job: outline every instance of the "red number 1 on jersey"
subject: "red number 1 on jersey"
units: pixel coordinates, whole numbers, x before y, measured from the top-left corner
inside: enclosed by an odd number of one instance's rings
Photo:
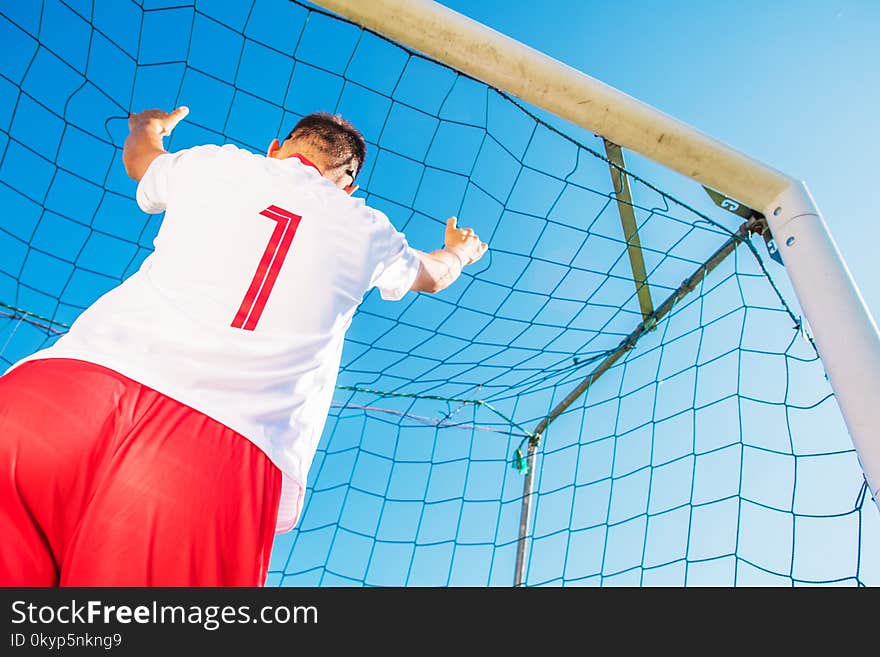
[[[273,205],[259,213],[277,223],[259,263],[251,284],[231,325],[232,327],[247,330],[254,330],[260,318],[292,242],[300,221],[301,217]]]

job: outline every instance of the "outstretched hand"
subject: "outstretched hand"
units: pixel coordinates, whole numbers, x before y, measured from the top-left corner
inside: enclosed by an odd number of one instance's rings
[[[189,108],[185,106],[181,106],[169,113],[156,109],[151,109],[136,113],[130,115],[128,123],[130,131],[145,128],[156,132],[162,137],[169,135],[176,126],[189,112]]]
[[[182,106],[169,113],[157,109],[153,109],[131,114],[128,121],[130,133],[125,142],[123,150],[123,161],[127,175],[136,181],[141,180],[150,164],[154,159],[165,152],[162,142],[162,138],[170,134],[175,127],[189,112],[188,107]]]
[[[473,230],[469,228],[457,228],[457,217],[451,217],[447,220],[445,232],[445,249],[455,254],[461,261],[463,266],[471,264],[479,260],[488,249],[488,245],[480,240]]]

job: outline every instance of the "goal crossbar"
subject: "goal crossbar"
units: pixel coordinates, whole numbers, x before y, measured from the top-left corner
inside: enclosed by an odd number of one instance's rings
[[[554,114],[630,150],[640,154],[764,214],[780,251],[791,283],[812,333],[876,503],[880,489],[880,442],[877,438],[880,421],[880,333],[815,203],[805,184],[606,84],[431,0],[312,0],[316,4],[370,30],[474,78]]]
[[[792,179],[771,167],[749,157],[682,122],[598,80],[496,31],[430,0],[317,0],[316,4],[453,68],[595,133],[622,147],[639,153],[753,208],[763,208],[791,184]]]

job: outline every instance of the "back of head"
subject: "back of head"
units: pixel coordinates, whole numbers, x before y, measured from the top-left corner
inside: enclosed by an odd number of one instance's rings
[[[302,118],[294,127],[287,139],[306,145],[325,156],[323,175],[335,182],[341,181],[346,184],[352,184],[365,161],[367,146],[362,134],[348,121],[342,117],[324,112],[316,112]]]

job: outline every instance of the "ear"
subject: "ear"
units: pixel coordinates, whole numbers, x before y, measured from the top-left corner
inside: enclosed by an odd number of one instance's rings
[[[348,195],[352,195],[353,193],[359,189],[359,186],[357,185],[352,184],[345,187],[343,189]]]
[[[277,157],[275,154],[280,150],[281,146],[279,141],[276,137],[270,144],[267,153],[267,157]]]

